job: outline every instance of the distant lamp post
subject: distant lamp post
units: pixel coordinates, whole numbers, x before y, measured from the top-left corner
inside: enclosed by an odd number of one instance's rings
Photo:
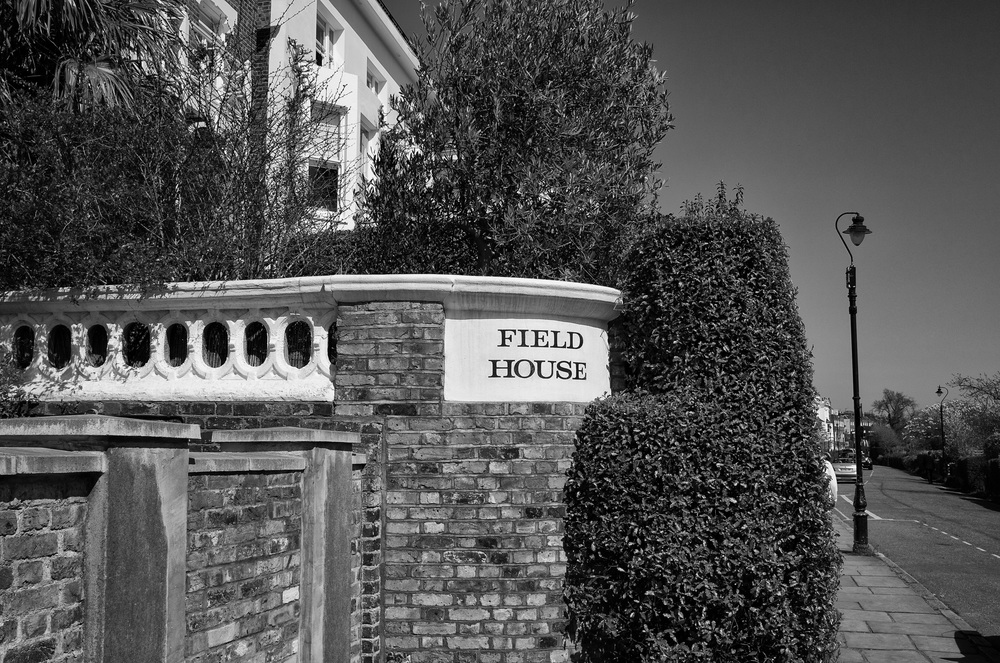
[[[943,403],[949,393],[948,389],[945,386],[943,394],[942,391],[942,387],[939,385],[936,391],[937,396],[941,397],[940,404],[940,427],[941,449],[943,453],[945,446],[945,431],[943,417]]]
[[[854,533],[853,550],[857,553],[865,553],[870,550],[868,542],[868,524],[867,503],[864,490],[862,457],[861,432],[862,407],[859,391],[859,378],[857,340],[856,272],[852,253],[842,235],[849,235],[853,244],[858,247],[867,235],[872,233],[864,224],[864,218],[856,212],[845,212],[838,216],[835,222],[835,228],[850,257],[851,262],[846,272],[851,326],[852,369],[853,375],[854,427],[854,440],[856,471],[853,520],[854,524]],[[851,226],[843,232],[839,231],[839,222],[842,217],[853,214]]]

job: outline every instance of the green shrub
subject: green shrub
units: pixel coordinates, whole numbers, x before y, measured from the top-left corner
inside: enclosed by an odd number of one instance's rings
[[[567,602],[570,614],[569,632],[580,646],[580,661],[824,661],[833,653],[839,615],[834,607],[840,560],[824,505],[824,476],[813,431],[812,367],[788,272],[786,249],[774,221],[745,213],[721,191],[715,200],[689,203],[684,219],[667,218],[633,238],[624,262],[629,272],[622,277],[625,308],[617,333],[628,392],[593,404],[578,435],[575,461],[566,489]]]
[[[565,548],[568,559],[565,595],[571,616],[569,628],[585,661],[824,661],[834,648],[839,617],[834,605],[839,576],[839,554],[831,542],[830,522],[824,510],[824,491],[817,477],[822,471],[809,438],[778,435],[763,419],[718,404],[711,396],[696,390],[679,390],[663,396],[624,394],[591,404],[579,434],[578,449],[566,488]]]
[[[632,388],[655,392],[669,391],[680,386],[695,386],[754,408],[762,407],[777,417],[800,417],[808,410],[811,423],[813,394],[811,361],[788,270],[786,247],[775,222],[739,210],[738,201],[730,203],[722,192],[712,204],[697,201],[689,206],[685,218],[665,218],[658,224],[641,231],[631,244],[624,263],[630,267],[621,282],[625,307],[621,325],[626,345],[622,354]]]

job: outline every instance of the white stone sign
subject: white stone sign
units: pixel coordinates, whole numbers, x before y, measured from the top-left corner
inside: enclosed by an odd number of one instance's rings
[[[444,394],[446,400],[479,402],[488,401],[555,401],[587,402],[609,391],[608,342],[604,323],[563,318],[534,316],[496,317],[486,313],[461,312],[447,316],[445,328],[445,361]]]

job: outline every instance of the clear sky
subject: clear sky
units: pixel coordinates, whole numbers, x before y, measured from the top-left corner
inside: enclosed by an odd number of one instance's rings
[[[675,126],[657,151],[667,185],[661,196],[661,209],[671,213],[700,192],[711,196],[720,180],[745,187],[745,208],[777,220],[789,249],[791,270],[814,359],[816,388],[839,409],[852,409],[850,328],[844,272],[851,260],[834,231],[834,220],[843,211],[860,211],[873,233],[854,252],[858,276],[858,322],[861,398],[866,410],[886,387],[909,394],[922,406],[938,403],[934,391],[957,373],[976,375],[1000,372],[1000,38],[1000,3],[995,0],[832,0],[827,2],[700,0],[637,0],[634,37],[653,46],[660,70],[666,71]],[[383,0],[407,33],[421,33],[418,0]]]

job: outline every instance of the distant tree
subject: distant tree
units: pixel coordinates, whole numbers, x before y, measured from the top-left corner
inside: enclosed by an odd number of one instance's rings
[[[905,428],[907,420],[916,410],[916,402],[913,398],[906,395],[901,392],[897,392],[890,389],[884,389],[882,398],[872,403],[872,409],[875,414],[883,417],[889,427],[901,436]]]
[[[992,440],[991,449],[996,446],[996,441],[1000,439],[1000,372],[992,376],[982,375],[976,377],[955,375],[953,380],[949,384],[960,389],[964,398],[970,405],[967,415],[967,421],[977,440],[985,445],[988,440]]]
[[[944,451],[948,456],[955,458],[981,453],[986,440],[975,428],[975,422],[978,412],[978,406],[974,403],[961,399],[947,400],[943,405],[932,405],[918,411],[908,420],[904,432],[904,439],[910,452],[928,449]],[[944,429],[944,447],[941,438],[942,409]]]
[[[416,83],[391,102],[400,122],[383,133],[373,168],[379,184],[368,189],[357,236],[360,248],[358,268],[368,272],[426,272],[523,276],[611,283],[627,229],[652,217],[659,181],[652,153],[671,125],[664,74],[656,70],[650,47],[632,40],[630,7],[607,11],[602,0],[444,0],[436,7],[423,6],[427,40],[420,48],[421,64]]]
[[[873,460],[877,460],[882,457],[895,454],[902,453],[905,448],[903,440],[893,429],[886,425],[882,424],[875,424],[872,428],[869,436],[870,448],[870,453]]]
[[[977,400],[989,405],[1000,407],[1000,373],[990,376],[983,374],[974,377],[957,374],[949,384],[959,388],[962,392],[964,397],[971,400]]]

